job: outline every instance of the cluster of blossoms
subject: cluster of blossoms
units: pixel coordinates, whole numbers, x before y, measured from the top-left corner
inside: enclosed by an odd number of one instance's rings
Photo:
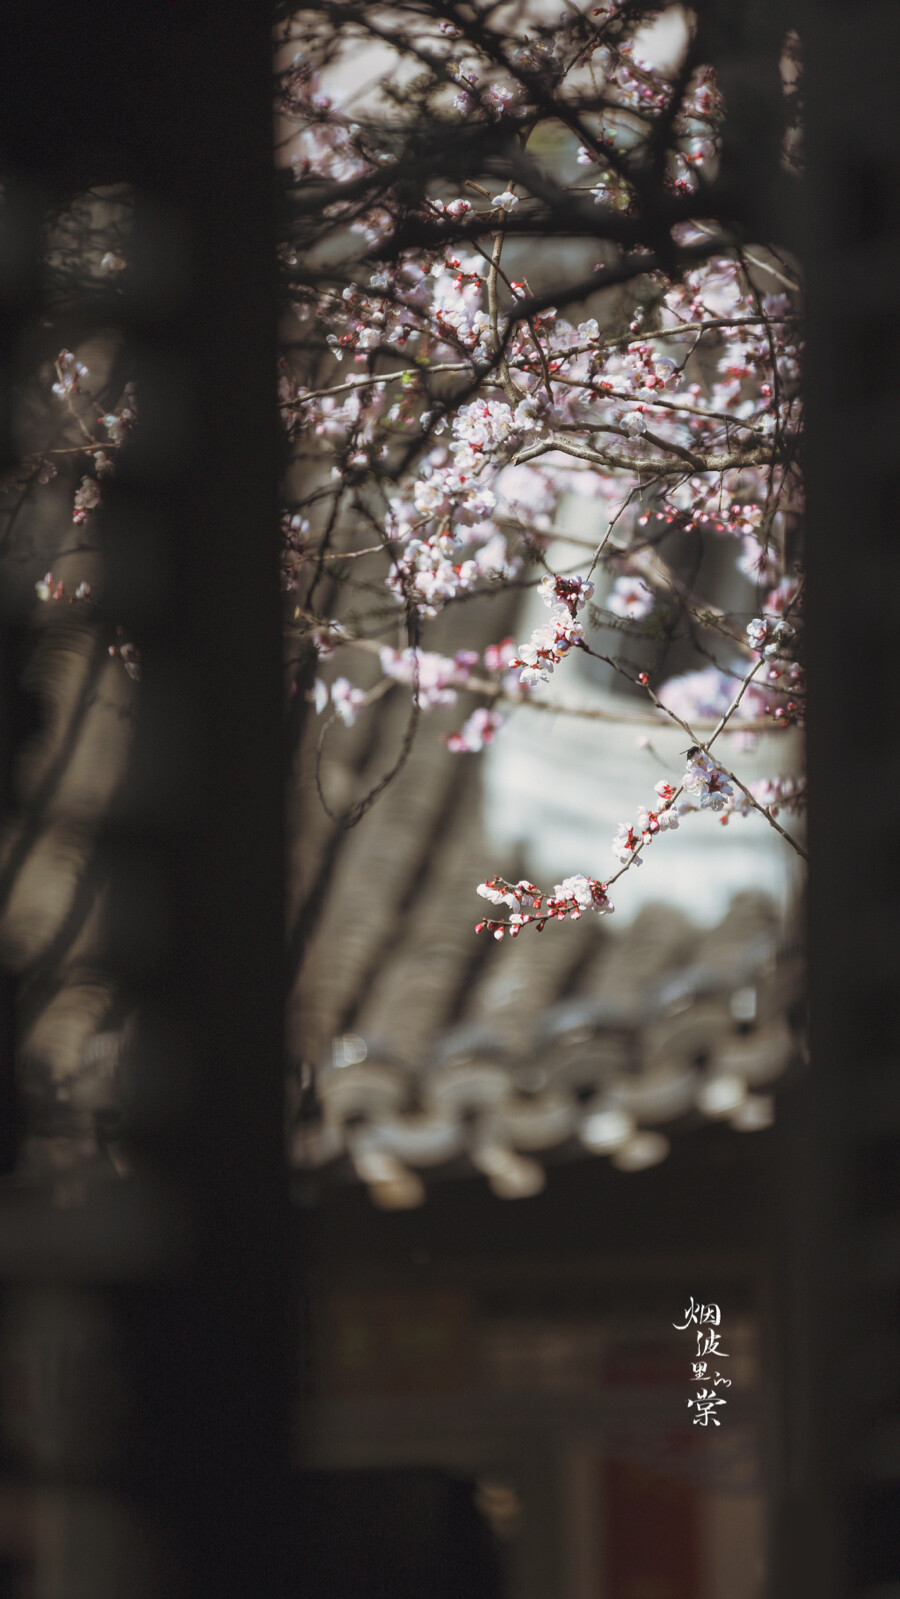
[[[802,664],[795,658],[798,645],[797,628],[780,614],[794,604],[798,586],[793,578],[783,579],[767,598],[764,616],[753,619],[747,628],[747,638],[751,648],[766,662],[765,678],[769,688],[762,714],[772,718],[774,725],[782,727],[803,725],[805,717],[805,676]]]
[[[648,846],[659,833],[678,829],[679,815],[674,803],[677,791],[667,781],[661,780],[655,786],[657,798],[655,809],[643,806],[638,808],[635,824],[620,823],[613,841],[613,854],[622,866],[640,866],[642,862],[640,851],[644,846]]]
[[[120,659],[127,675],[135,681],[139,681],[141,676],[141,657],[139,649],[133,642],[126,640],[123,628],[119,627],[116,630],[116,642],[109,646],[108,653],[110,657]]]
[[[703,171],[718,178],[724,108],[712,68],[654,65],[636,35],[641,10],[612,0],[535,22],[515,41],[494,31],[488,51],[481,9],[451,5],[434,14],[401,1],[389,24],[401,64],[395,109],[381,126],[372,102],[342,109],[336,86],[321,79],[333,65],[332,19],[297,24],[305,44],[281,76],[280,111],[294,123],[284,180],[302,195],[278,263],[295,326],[279,365],[278,400],[287,439],[303,469],[286,488],[281,576],[289,625],[324,659],[355,646],[377,654],[386,681],[364,690],[344,675],[314,682],[300,674],[293,689],[348,727],[395,682],[425,712],[457,703],[460,692],[483,699],[444,740],[454,754],[484,751],[505,723],[500,705],[523,705],[597,626],[621,645],[624,622],[640,624],[640,662],[613,663],[686,727],[724,720],[739,738],[803,723],[802,635],[797,628],[802,512],[799,290],[789,258],[763,244],[729,248],[730,218],[689,202]],[[803,784],[788,776],[741,787],[698,744],[679,786],[657,782],[655,800],[618,828],[612,848],[621,869],[641,862],[644,849],[692,808],[728,815],[803,808]],[[528,639],[448,654],[421,647],[439,613],[558,563],[550,541],[591,528],[588,577],[544,576],[537,588],[551,615]],[[138,415],[132,386],[105,416],[85,388],[89,372],[70,349],[60,351],[52,391],[73,424],[73,523],[87,525]],[[611,911],[605,882],[575,874],[548,893],[493,877],[477,891],[509,919],[480,923],[500,938],[529,925]],[[596,252],[597,285],[565,281],[569,238]],[[507,156],[552,126],[551,174]],[[447,139],[443,194],[418,157],[429,136]],[[667,643],[697,642],[694,668],[665,680]],[[41,601],[91,598],[86,582],[70,593],[49,572],[34,587]],[[137,679],[140,653],[120,630],[110,650]],[[704,568],[722,569],[731,556],[728,599],[707,592]],[[612,582],[603,613],[587,609],[597,568]],[[127,261],[109,248],[99,270],[115,280]],[[662,232],[674,245],[678,271],[659,265]],[[38,483],[58,474],[50,452],[35,460]],[[417,647],[393,649],[404,616]],[[328,259],[328,284],[303,262]],[[568,515],[576,496],[597,518]],[[356,24],[365,31],[370,0],[361,0]]]
[[[367,702],[366,692],[351,684],[345,677],[338,677],[329,688],[322,679],[317,679],[311,696],[317,713],[321,714],[330,703],[335,713],[345,726],[351,726],[355,723],[358,712]]]
[[[108,413],[101,413],[82,384],[89,376],[89,368],[65,347],[55,361],[57,381],[50,387],[54,397],[65,402],[78,427],[79,443],[73,450],[65,448],[59,453],[64,456],[85,456],[93,469],[93,476],[83,472],[73,492],[72,522],[76,526],[83,526],[102,503],[101,482],[115,471],[114,452],[125,443],[137,423],[137,402],[134,382],[126,383],[120,403]],[[63,581],[55,579],[49,570],[34,586],[39,601],[89,601],[93,598],[91,583],[82,579],[69,593]],[[120,660],[127,674],[136,681],[141,677],[140,651],[134,643],[126,638],[122,627],[116,627],[115,641],[107,647],[110,657]],[[37,481],[45,484],[58,476],[58,467],[45,456],[38,454]],[[112,252],[106,252],[100,264],[102,273],[114,275],[125,269],[127,263]]]
[[[458,689],[465,686],[481,659],[476,652],[463,650],[450,657],[409,647],[401,652],[386,646],[379,651],[379,660],[385,677],[413,689],[420,709],[426,712],[438,707],[456,703]],[[310,696],[319,715],[330,704],[345,726],[352,726],[360,709],[369,702],[369,694],[339,676],[329,688],[321,679],[317,680]],[[331,653],[343,630],[339,628],[337,635],[329,634],[319,651],[320,659]],[[492,735],[488,734],[481,742],[488,743]],[[481,747],[466,743],[465,748]]]
[[[636,621],[644,619],[653,609],[654,597],[647,585],[639,578],[623,575],[616,579],[612,589],[605,602],[606,608],[615,615],[627,620]]]
[[[774,703],[767,703],[764,714],[771,719],[773,726],[784,729],[791,727],[805,727],[805,699],[786,698],[784,695]],[[802,669],[795,663],[790,670],[799,674]]]
[[[391,538],[404,546],[385,579],[388,589],[403,603],[415,602],[421,616],[435,616],[446,602],[475,588],[482,578],[494,583],[515,577],[519,564],[510,559],[507,542],[491,518],[499,503],[494,489],[484,480],[485,471],[536,425],[537,405],[525,398],[513,409],[506,401],[479,400],[459,407],[452,419],[450,448],[451,464],[444,464],[438,451],[425,474],[415,482],[412,492],[412,514],[400,498],[392,500]],[[424,536],[414,536],[411,531],[416,522],[426,525]]]
[[[783,620],[764,617],[751,620],[746,629],[748,641],[752,649],[771,662],[788,660],[790,648],[795,635],[795,630],[789,623]]]
[[[733,799],[734,790],[725,773],[712,757],[700,749],[689,755],[688,768],[682,780],[682,789],[699,808],[719,812],[726,810]]]
[[[478,753],[492,743],[497,733],[504,724],[505,717],[484,707],[478,707],[470,716],[459,730],[446,736],[445,741],[448,749],[453,753]]]
[[[386,586],[401,601],[415,600],[420,616],[434,617],[443,604],[459,594],[475,589],[482,578],[495,583],[514,577],[518,567],[509,561],[506,541],[496,532],[469,556],[461,560],[453,560],[460,552],[461,540],[448,530],[427,540],[411,539],[390,569],[386,579]]]
[[[705,719],[715,721],[730,712],[730,725],[741,739],[740,748],[752,748],[755,736],[751,731],[741,732],[749,724],[767,722],[776,727],[802,726],[805,718],[804,672],[799,662],[779,657],[770,660],[765,674],[761,673],[748,684],[736,708],[732,709],[736,689],[746,672],[746,661],[738,658],[732,661],[728,670],[711,666],[667,680],[657,691],[658,702],[683,724]]]
[[[678,788],[663,778],[655,784],[655,806],[639,806],[634,824],[620,823],[612,844],[613,854],[623,869],[642,865],[642,852],[659,834],[678,830],[681,810],[697,807],[718,813],[739,810],[746,815],[755,806],[744,796],[738,805],[727,773],[704,751],[698,748],[689,751],[687,768]],[[492,904],[509,906],[511,913],[507,920],[485,919],[477,924],[476,933],[488,928],[498,940],[508,931],[513,938],[526,926],[533,924],[540,930],[547,920],[570,918],[577,919],[587,909],[606,915],[614,909],[608,898],[608,884],[581,874],[564,879],[547,897],[525,879],[513,885],[497,875],[478,885],[476,892]],[[800,810],[805,796],[805,784],[787,779],[757,785],[754,797],[759,805]],[[680,808],[676,803],[682,792],[688,797]]]
[[[514,938],[525,927],[533,924],[540,933],[548,921],[571,919],[576,921],[588,910],[600,915],[610,914],[615,910],[607,895],[607,884],[581,874],[575,874],[556,885],[551,894],[544,894],[533,884],[523,879],[513,885],[497,875],[478,885],[476,892],[495,906],[504,905],[510,907],[511,913],[508,918],[500,919],[485,918],[476,925],[476,933],[488,929],[498,941],[507,933]]]
[[[438,706],[456,703],[458,688],[465,685],[480,660],[476,651],[459,650],[452,658],[419,649],[407,648],[401,652],[384,646],[379,656],[382,669],[386,676],[398,682],[415,688],[420,708],[426,711]]]
[[[747,792],[729,793],[717,808],[720,812],[719,819],[722,825],[727,825],[732,816],[749,817],[761,809],[774,819],[783,811],[789,815],[798,816],[805,814],[807,806],[807,788],[805,774],[788,774],[780,776],[755,780],[747,785]]]
[[[519,646],[517,657],[509,664],[520,669],[520,682],[525,688],[548,682],[554,669],[571,649],[583,641],[585,628],[576,615],[593,593],[593,583],[580,577],[566,578],[549,574],[539,583],[538,592],[551,610],[551,621],[534,629],[528,643]]]
[[[87,521],[89,514],[101,505],[100,480],[114,473],[115,463],[109,448],[117,449],[123,445],[137,422],[137,407],[134,383],[127,384],[120,404],[113,412],[98,415],[95,422],[104,430],[106,437],[101,441],[96,440],[74,404],[75,398],[86,393],[79,385],[89,374],[89,369],[70,351],[64,348],[56,360],[57,382],[52,385],[52,392],[57,398],[65,400],[78,418],[85,437],[84,452],[89,458],[96,476],[83,475],[73,497],[73,525],[82,525]],[[43,461],[39,481],[48,481],[58,473],[52,462]]]
[[[123,445],[137,424],[137,398],[134,383],[128,383],[125,388],[122,401],[112,412],[103,415],[100,419],[111,444],[117,447]]]
[[[57,381],[52,386],[52,394],[74,407],[74,397],[82,395],[81,382],[89,376],[89,368],[78,360],[70,350],[63,349],[56,360]],[[83,476],[74,496],[72,521],[76,526],[86,522],[89,513],[98,507],[101,499],[99,483],[95,477]],[[96,472],[101,476],[112,468],[111,459],[101,450],[91,451]],[[54,467],[52,475],[56,475]],[[100,418],[104,422],[108,419]]]
[[[511,684],[514,680],[514,673],[509,669],[513,668],[516,656],[516,647],[513,639],[510,635],[498,643],[487,646],[483,654],[484,667],[490,672],[507,674],[507,681]]]
[[[757,780],[748,785],[754,800],[775,816],[782,810],[790,814],[800,814],[806,809],[807,788],[805,775],[789,775]],[[732,809],[735,814],[750,815],[754,809],[752,802],[740,794],[735,797]]]
[[[515,89],[493,82],[483,89],[478,89],[478,81],[475,75],[459,72],[458,79],[464,91],[453,98],[454,109],[468,117],[475,116],[490,121],[498,120],[504,113],[524,117],[527,113],[527,107],[522,104],[516,105],[517,94]]]
[[[39,600],[43,602],[56,601],[66,598],[69,602],[90,600],[92,595],[91,585],[86,581],[81,581],[76,587],[71,594],[67,593],[63,580],[54,580],[52,571],[48,571],[35,585],[35,591]]]
[[[60,353],[56,361],[57,380],[52,386],[52,392],[58,399],[67,400],[81,393],[80,382],[89,375],[88,367],[77,360],[71,351],[64,349]]]
[[[350,647],[379,650],[382,671],[426,711],[471,693],[477,703],[444,742],[456,754],[485,750],[504,721],[582,645],[592,645],[695,739],[682,784],[657,783],[656,798],[618,829],[613,850],[622,869],[687,810],[744,811],[747,795],[699,745],[720,722],[746,749],[762,728],[780,729],[803,720],[802,648],[793,635],[802,546],[800,290],[790,258],[763,243],[729,248],[730,219],[691,201],[703,174],[718,179],[725,106],[711,66],[663,67],[648,60],[634,9],[611,2],[536,24],[486,50],[483,18],[468,8],[408,13],[403,0],[391,26],[398,59],[416,70],[400,93],[402,119],[341,109],[333,82],[317,80],[314,59],[330,72],[330,41],[298,57],[284,75],[282,108],[298,129],[289,157],[297,183],[310,189],[280,263],[299,333],[284,354],[278,396],[288,436],[306,470],[311,441],[322,466],[310,489],[292,495],[284,529],[284,583],[296,627],[324,655]],[[551,614],[527,639],[449,655],[424,648],[440,612],[440,649],[450,650],[446,611],[483,620],[482,604],[462,604],[560,564],[550,539],[584,544],[589,529],[588,576],[545,575],[538,589]],[[478,891],[512,914],[494,933],[608,906],[604,884],[575,876],[544,896],[530,884],[493,879]],[[616,296],[571,291],[558,242],[574,234],[604,242],[594,261],[600,290],[613,270]],[[501,153],[546,125],[554,127],[553,187]],[[314,690],[348,724],[385,686],[364,693],[344,677]],[[309,283],[301,250],[353,240],[330,285]],[[442,184],[418,177],[422,129],[448,144]],[[398,611],[415,620],[416,649],[396,650]],[[658,263],[661,226],[681,256],[671,275]],[[588,608],[596,571],[605,609]],[[490,161],[472,161],[480,126]],[[640,660],[630,660],[628,634],[639,630]],[[583,69],[597,80],[585,100]],[[682,666],[673,678],[670,645]]]
[[[97,508],[100,503],[100,486],[96,479],[85,476],[75,493],[72,523],[78,526],[87,520],[89,512]]]
[[[483,453],[491,453],[535,428],[539,409],[536,400],[528,398],[520,401],[514,409],[506,402],[495,400],[479,400],[459,407],[452,424],[454,440],[451,446],[456,459],[457,469],[478,470],[480,463],[479,457]]]

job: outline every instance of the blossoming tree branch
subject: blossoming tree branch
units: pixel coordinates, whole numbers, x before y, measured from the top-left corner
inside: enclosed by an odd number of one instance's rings
[[[281,97],[291,161],[287,200],[292,232],[281,267],[299,330],[283,361],[280,400],[287,433],[314,468],[285,517],[285,583],[297,635],[347,666],[307,689],[325,724],[350,723],[393,683],[405,684],[414,717],[466,695],[476,703],[447,742],[459,755],[484,749],[523,703],[565,711],[564,682],[575,652],[597,654],[646,693],[645,721],[676,723],[686,734],[685,770],[676,784],[663,777],[594,863],[547,891],[495,877],[477,887],[496,913],[477,924],[498,938],[557,919],[613,910],[609,889],[690,812],[760,812],[794,851],[803,849],[777,818],[804,805],[803,781],[783,773],[750,785],[720,757],[720,735],[803,725],[800,289],[795,265],[774,243],[750,238],[729,181],[728,104],[703,53],[703,27],[688,21],[665,62],[652,53],[667,7],[618,4],[567,10],[554,22],[490,5],[427,2],[422,5],[307,7],[286,19]],[[548,615],[529,635],[446,657],[426,647],[429,624],[446,608],[513,585],[537,587]],[[723,544],[756,593],[746,616],[704,606],[670,556],[673,535]],[[603,530],[578,571],[557,569],[552,558],[560,503],[573,491],[603,502]],[[688,628],[709,665],[664,682],[628,664],[628,637],[671,635]],[[785,36],[774,57],[782,180],[798,178],[799,61],[796,38]],[[339,98],[340,61],[355,57],[361,77],[370,58],[380,86]],[[352,660],[361,650],[377,654],[384,677],[374,690],[354,685]],[[606,623],[623,652],[597,650],[597,626]],[[351,585],[353,601],[336,621],[334,595]],[[592,603],[598,575],[605,575],[603,611]]]
[[[560,919],[613,910],[610,888],[692,813],[761,814],[791,850],[804,851],[778,817],[804,808],[804,780],[784,770],[748,783],[730,749],[804,724],[801,289],[793,257],[758,228],[759,193],[788,194],[800,179],[801,69],[798,42],[767,4],[750,10],[767,20],[766,142],[747,147],[748,99],[733,71],[725,94],[714,62],[723,0],[683,9],[613,0],[547,18],[541,9],[470,0],[399,0],[389,7],[358,0],[286,8],[277,35],[284,230],[279,262],[288,326],[278,396],[292,461],[283,520],[283,581],[296,703],[321,717],[319,751],[334,723],[350,725],[388,691],[409,696],[408,732],[385,778],[341,819],[354,823],[401,766],[433,707],[467,703],[447,746],[462,757],[485,749],[519,707],[684,730],[684,771],[674,783],[663,775],[592,861],[549,891],[495,876],[476,889],[496,912],[477,924],[498,938]],[[74,521],[90,518],[134,415],[133,395],[114,414],[86,417],[85,369],[64,350],[53,393],[77,422],[86,471],[75,495]],[[477,596],[498,596],[537,588],[547,615],[530,633],[446,656],[428,645],[437,617]],[[644,696],[601,706],[566,704],[566,678],[578,653],[597,657]],[[727,554],[752,597],[745,612],[726,611],[695,592],[693,575],[710,544]],[[580,545],[560,524],[565,500],[578,494],[599,506],[597,540],[581,540],[577,570],[556,558]],[[690,639],[696,667],[673,675],[665,667],[670,644]],[[372,687],[355,681],[364,655],[377,660],[382,676]],[[136,676],[138,647],[120,640],[111,647]],[[63,597],[51,572],[36,587],[44,601]],[[632,646],[651,643],[656,664],[635,666]]]

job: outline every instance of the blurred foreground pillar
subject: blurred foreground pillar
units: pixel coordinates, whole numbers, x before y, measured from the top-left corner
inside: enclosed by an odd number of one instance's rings
[[[797,1112],[785,1205],[789,1245],[785,1364],[787,1491],[777,1532],[776,1599],[802,1594],[883,1599],[900,1592],[900,961],[896,930],[900,896],[900,748],[897,731],[900,602],[900,472],[896,445],[900,415],[900,154],[897,132],[897,76],[900,65],[900,13],[895,3],[810,6],[803,43],[809,89],[806,259],[809,293],[808,439],[809,503],[809,677],[811,1073]]]
[[[0,176],[24,216],[100,184],[133,186],[137,230],[122,329],[137,378],[140,423],[101,519],[109,569],[104,603],[142,650],[144,663],[131,770],[107,829],[114,976],[137,1023],[129,1055],[130,1172],[62,1211],[38,1191],[5,1190],[0,1203],[0,1273],[3,1279],[4,1547],[20,1551],[5,1573],[7,1593],[43,1599],[262,1599],[279,1594],[289,1405],[289,1297],[282,1136],[282,803],[275,378],[276,302],[272,172],[270,14],[258,0],[184,7],[57,4],[43,16],[13,0],[2,20],[6,87],[0,118]],[[17,316],[41,312],[38,235],[22,223],[0,274],[1,359],[15,349]]]

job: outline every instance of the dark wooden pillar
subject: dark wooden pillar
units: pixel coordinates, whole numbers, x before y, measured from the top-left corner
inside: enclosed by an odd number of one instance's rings
[[[894,1592],[900,1577],[900,967],[896,929],[900,898],[900,763],[896,711],[900,677],[900,538],[897,440],[900,405],[900,149],[897,134],[896,85],[900,53],[900,15],[895,4],[810,5],[804,38],[809,95],[806,247],[809,299],[808,436],[809,504],[809,677],[811,1069],[788,1155],[787,1464],[790,1490],[782,1510],[777,1596],[813,1592],[820,1598]]]
[[[133,185],[137,225],[121,327],[138,382],[139,430],[108,495],[101,527],[108,557],[103,603],[143,650],[143,673],[130,773],[107,827],[111,972],[138,1019],[128,1072],[132,1175],[92,1191],[84,1204],[60,1213],[42,1193],[7,1190],[0,1206],[0,1266],[6,1290],[7,1370],[37,1344],[61,1378],[15,1412],[4,1441],[25,1517],[43,1548],[40,1597],[240,1599],[279,1594],[289,1406],[289,1292],[286,1267],[286,1187],[282,1156],[282,791],[277,492],[279,457],[274,387],[276,326],[270,17],[266,5],[57,5],[42,18],[16,0],[4,15],[3,179],[43,201],[108,183]],[[40,281],[35,238],[23,236],[24,276],[39,307]],[[2,282],[8,326],[22,293]]]

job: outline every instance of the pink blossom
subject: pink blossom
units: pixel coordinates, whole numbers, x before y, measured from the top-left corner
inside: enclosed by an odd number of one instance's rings
[[[617,578],[606,600],[606,608],[614,614],[629,620],[641,620],[653,610],[654,598],[652,592],[641,579],[625,576]]]
[[[799,580],[793,576],[785,576],[779,582],[768,594],[764,603],[763,609],[767,616],[781,616],[794,601],[799,590]]]
[[[498,644],[486,646],[483,656],[484,665],[489,671],[498,672],[506,670],[513,662],[516,652],[516,647],[512,637],[507,637]]]
[[[490,744],[506,719],[501,715],[481,707],[474,711],[458,732],[447,735],[445,741],[449,750],[455,753],[479,752]]]

